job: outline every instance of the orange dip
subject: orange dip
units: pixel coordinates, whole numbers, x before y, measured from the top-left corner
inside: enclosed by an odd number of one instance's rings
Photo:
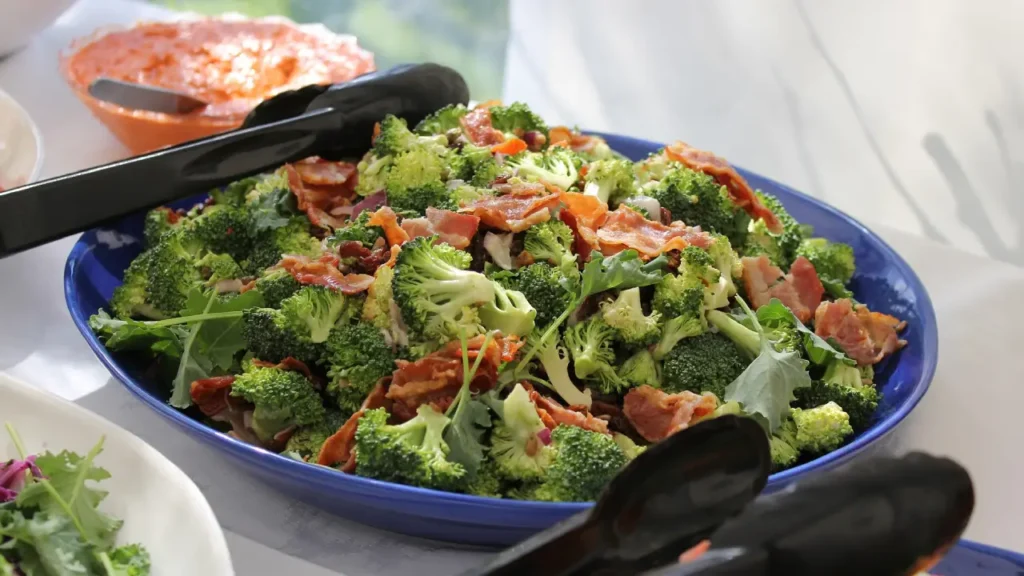
[[[353,37],[307,31],[288,21],[202,19],[193,21],[145,23],[126,30],[111,32],[72,47],[72,51],[63,58],[62,67],[65,77],[80,98],[135,154],[220,132],[237,127],[251,109],[263,100],[281,92],[309,85],[343,82],[375,69],[372,55],[358,46]],[[99,76],[156,86],[186,93],[209,103],[206,107],[185,115],[172,115],[127,109],[91,98],[87,91],[89,84]]]

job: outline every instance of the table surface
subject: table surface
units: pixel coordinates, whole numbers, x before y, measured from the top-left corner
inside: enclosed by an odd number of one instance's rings
[[[126,428],[154,446],[190,475],[206,495],[226,532],[238,574],[286,573],[296,575],[453,574],[486,559],[490,553],[401,537],[343,520],[281,495],[239,472],[207,447],[180,433],[133,397],[107,373],[78,334],[65,307],[62,289],[63,266],[75,238],[70,238],[0,261],[0,369],[16,378],[68,398]],[[899,451],[918,449],[954,457],[970,470],[978,492],[976,511],[965,536],[1001,547],[1024,550],[1024,532],[1015,526],[1024,515],[1024,501],[1018,491],[1024,468],[1014,449],[1024,443],[1024,434],[1016,422],[1024,394],[1013,359],[1018,358],[1019,329],[1024,317],[1011,296],[1024,292],[1024,271],[1016,267],[935,243],[913,234],[874,224],[874,228],[909,261],[929,289],[939,318],[941,359],[930,392],[891,440]],[[58,76],[56,54],[71,40],[105,24],[160,17],[160,9],[122,0],[82,0],[25,50],[0,63],[0,86],[23,104],[39,125],[46,145],[43,177],[51,177],[123,157],[125,150],[75,99]]]

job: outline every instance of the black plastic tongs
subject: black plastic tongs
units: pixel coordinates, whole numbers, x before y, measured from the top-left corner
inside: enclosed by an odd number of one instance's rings
[[[411,125],[448,104],[468,103],[469,91],[464,79],[454,70],[435,64],[416,64],[364,75],[345,83],[326,86],[312,86],[280,94],[256,106],[239,129],[135,157],[16,188],[0,194],[0,257],[13,254],[96,226],[131,213],[169,203],[305,157],[318,156],[332,160],[361,156],[370,147],[374,123],[390,113],[406,119]]]
[[[496,576],[500,575],[563,576],[589,575],[704,576],[890,576],[914,574],[936,562],[961,535],[973,510],[974,494],[970,477],[962,467],[949,460],[918,453],[900,457],[862,459],[769,495],[756,497],[766,484],[770,466],[769,445],[759,425],[751,419],[725,415],[677,433],[641,454],[609,485],[595,506],[498,555],[488,565],[466,572],[465,576]]]

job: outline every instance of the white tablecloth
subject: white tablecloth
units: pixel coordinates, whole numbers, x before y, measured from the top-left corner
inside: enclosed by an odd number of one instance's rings
[[[206,447],[180,433],[129,394],[102,367],[77,332],[63,303],[62,280],[64,261],[74,239],[67,239],[0,261],[0,369],[14,377],[73,400],[139,435],[185,470],[203,490],[225,529],[239,574],[347,575],[398,574],[442,575],[456,573],[485,559],[488,553],[395,536],[334,517],[280,495],[247,476]],[[1024,444],[1024,433],[1016,421],[1024,399],[1017,364],[1024,314],[1014,296],[1024,292],[1024,272],[1017,268],[941,246],[901,232],[875,227],[913,266],[931,292],[941,325],[940,366],[932,389],[895,438],[902,449],[922,449],[956,458],[971,470],[980,497],[967,537],[1024,551],[1024,533],[1017,525],[1024,512],[1024,500],[1017,491],[1024,470],[1015,450]],[[25,51],[0,64],[0,86],[20,101],[35,119],[44,135],[46,160],[43,177],[50,177],[119,158],[125,151],[75,99],[59,78],[55,54],[72,39],[105,24],[161,15],[155,8],[121,0],[83,0]]]

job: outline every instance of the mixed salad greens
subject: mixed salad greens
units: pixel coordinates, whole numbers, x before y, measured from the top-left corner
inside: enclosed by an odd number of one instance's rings
[[[66,450],[56,454],[48,452],[28,456],[17,433],[9,423],[6,428],[19,454],[19,458],[0,463],[0,576],[147,576],[150,572],[150,556],[140,544],[115,545],[116,538],[123,522],[100,511],[98,507],[108,494],[93,484],[111,477],[108,472],[93,463],[103,449],[103,438],[84,456]]]
[[[873,366],[905,344],[896,336],[905,323],[857,304],[847,286],[856,271],[852,248],[814,236],[776,198],[751,188],[724,160],[678,141],[635,163],[618,154],[601,138],[546,124],[524,104],[490,103],[470,109],[460,105],[443,109],[411,128],[401,118],[387,117],[376,127],[372,149],[353,163],[310,158],[211,192],[209,199],[188,210],[155,209],[145,217],[145,249],[129,266],[106,311],[100,310],[89,323],[110,350],[142,360],[150,375],[167,384],[170,403],[241,439],[293,458],[375,479],[485,496],[552,501],[589,501],[643,447],[706,418],[728,413],[758,418],[770,440],[778,471],[836,449],[870,424],[881,396],[873,382]]]

